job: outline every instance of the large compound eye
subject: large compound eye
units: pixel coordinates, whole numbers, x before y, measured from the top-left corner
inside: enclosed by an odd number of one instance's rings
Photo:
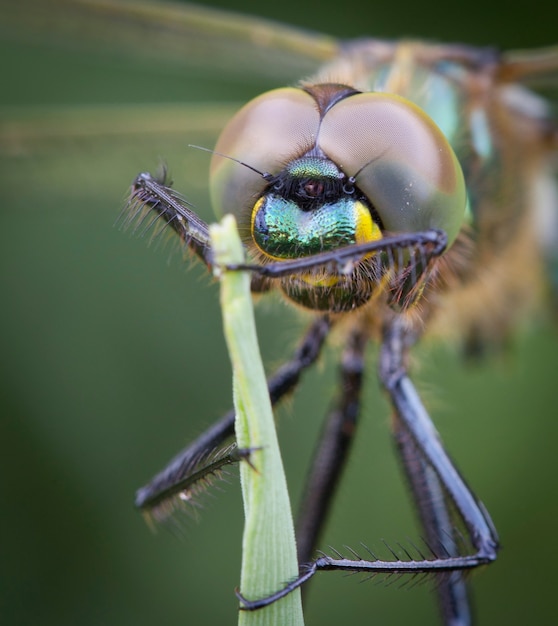
[[[318,145],[329,158],[348,176],[356,176],[356,185],[367,197],[378,213],[386,230],[392,232],[409,232],[438,228],[446,231],[450,245],[462,226],[467,200],[462,170],[450,145],[435,123],[417,106],[403,98],[389,94],[377,93],[361,93],[341,100],[328,111],[321,123]]]
[[[314,98],[302,90],[293,88],[282,88],[265,93],[245,105],[230,121],[219,138],[215,151],[243,162],[263,173],[277,174],[284,169],[287,163],[309,150],[315,143],[318,132],[320,118]],[[255,172],[228,158],[216,154],[212,158],[210,172],[210,188],[213,207],[218,214],[233,213],[242,221],[249,220],[253,206],[267,184],[263,178]]]

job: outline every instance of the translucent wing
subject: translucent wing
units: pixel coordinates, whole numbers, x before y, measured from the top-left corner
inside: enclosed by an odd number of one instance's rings
[[[88,49],[106,55],[114,53],[165,66],[200,68],[207,72],[212,68],[246,78],[256,77],[270,81],[289,82],[314,71],[316,67],[336,54],[339,45],[334,39],[252,17],[186,4],[170,4],[150,2],[87,0],[55,0],[47,4],[38,0],[25,0],[21,2],[4,1],[0,31],[6,39],[33,42],[47,42],[62,49]]]

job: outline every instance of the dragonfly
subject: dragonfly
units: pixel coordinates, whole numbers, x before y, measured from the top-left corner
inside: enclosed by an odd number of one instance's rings
[[[360,383],[358,372],[363,367],[365,342],[375,338],[381,345],[381,380],[395,406],[396,417],[394,427],[413,492],[417,495],[425,528],[428,555],[422,558],[408,556],[406,568],[412,573],[416,563],[422,561],[424,567],[434,569],[432,563],[445,560],[450,571],[458,574],[443,578],[437,588],[449,622],[452,609],[464,622],[468,613],[463,580],[453,559],[461,559],[463,555],[450,555],[460,541],[467,543],[467,537],[453,536],[453,527],[437,516],[445,517],[449,512],[434,510],[433,502],[447,490],[456,502],[459,516],[466,516],[464,533],[481,534],[485,543],[473,545],[472,565],[485,563],[495,558],[497,537],[488,514],[460,480],[446,484],[448,468],[454,467],[441,449],[427,456],[425,444],[416,442],[414,438],[420,439],[420,432],[409,433],[410,425],[401,403],[410,399],[401,390],[412,385],[406,371],[407,350],[418,341],[424,327],[433,331],[456,325],[466,340],[466,349],[474,355],[488,344],[503,342],[514,321],[506,297],[523,302],[530,298],[531,281],[522,274],[510,272],[514,278],[500,296],[502,311],[492,310],[490,316],[472,306],[472,294],[467,292],[477,273],[486,278],[490,273],[489,260],[496,265],[494,271],[498,273],[498,263],[525,268],[518,254],[508,257],[494,255],[495,237],[502,237],[497,247],[506,247],[506,228],[512,229],[507,235],[524,255],[540,249],[530,228],[521,229],[523,218],[531,225],[535,218],[521,203],[505,206],[506,211],[495,214],[482,208],[482,167],[493,166],[491,158],[509,153],[494,139],[511,135],[510,144],[528,148],[534,172],[546,169],[556,145],[551,118],[543,102],[522,88],[511,89],[531,79],[544,78],[556,70],[556,54],[554,50],[500,56],[490,51],[459,46],[397,45],[386,42],[374,41],[345,48],[342,53],[339,43],[317,36],[314,45],[307,48],[328,65],[324,75],[335,75],[335,82],[366,93],[370,88],[352,74],[361,59],[370,56],[375,92],[396,93],[417,102],[439,126],[452,126],[452,121],[443,120],[443,110],[438,117],[435,110],[439,100],[426,90],[421,94],[421,81],[430,80],[444,102],[456,94],[463,99],[477,88],[481,90],[478,103],[466,102],[472,108],[468,141],[463,143],[465,157],[454,147],[467,184],[468,201],[461,201],[460,233],[452,233],[448,242],[439,232],[448,229],[447,223],[434,224],[435,228],[413,228],[411,234],[424,230],[432,239],[405,241],[396,238],[392,242],[384,227],[381,238],[353,243],[349,247],[348,265],[359,262],[378,251],[388,259],[389,273],[394,274],[394,283],[383,290],[376,286],[382,282],[383,265],[373,266],[365,283],[373,284],[390,301],[377,303],[383,313],[357,321],[353,320],[368,307],[376,295],[368,294],[366,301],[354,301],[363,293],[349,294],[348,310],[336,308],[339,297],[319,298],[308,305],[309,289],[294,295],[286,288],[287,296],[310,309],[319,309],[318,316],[302,343],[300,353],[313,346],[318,352],[332,325],[348,341],[340,374],[347,384],[339,406],[358,400]],[[147,177],[138,181],[135,192],[134,216],[138,209],[164,207],[161,222],[178,225],[176,217],[181,215],[188,224],[188,231],[178,231],[209,265],[203,223],[198,235],[192,238],[189,228],[196,221],[188,205],[181,204],[179,209],[164,203],[159,196],[165,189],[158,180]],[[330,486],[316,485],[324,476],[315,470],[311,475],[308,494],[326,500],[325,504],[313,504],[302,516],[301,526],[307,524],[316,528],[303,534],[299,544],[308,536],[307,546],[301,549],[301,562],[310,561],[333,492]],[[486,129],[499,114],[489,115],[485,99],[498,91],[499,81],[510,87],[505,96],[510,98],[511,124],[502,135],[491,136]],[[138,496],[140,505],[150,507],[161,502],[161,492],[167,497],[186,477],[169,476],[168,468]],[[226,167],[236,167],[243,173],[251,172],[259,182],[269,173],[264,167],[230,148],[217,145],[217,150],[226,156],[214,155],[215,162],[224,161]],[[305,276],[305,272],[324,267],[323,263],[338,263],[336,254],[327,249],[321,266],[312,253],[303,258],[311,264],[303,266],[289,266],[283,261],[271,264],[269,269],[288,266],[289,276]],[[212,429],[204,436],[179,459],[197,456],[200,450],[213,447],[217,440],[230,434],[230,418],[220,422],[219,435]],[[329,556],[314,564],[320,568],[355,569],[355,565],[340,562],[348,560]],[[253,268],[255,283],[261,277],[259,288],[269,289],[273,281],[281,283],[284,277],[281,273],[269,276]],[[343,467],[343,453],[326,464],[334,473],[327,480],[335,483]],[[292,362],[297,374],[308,365],[296,354]],[[508,168],[504,173],[507,180],[519,181],[525,164],[522,160],[517,176],[511,176]],[[493,291],[490,284],[478,299],[480,308]],[[347,183],[358,187],[359,167],[351,175],[355,180]],[[378,214],[373,222],[382,225],[388,216]],[[520,122],[526,126],[513,135],[511,128]],[[320,77],[311,84],[334,84]],[[269,386],[279,388],[278,378],[271,378]],[[463,117],[453,131],[463,131]],[[356,93],[341,97],[349,104]],[[445,467],[435,467],[436,459],[441,459]],[[178,200],[173,191],[165,190],[173,200]],[[520,229],[525,241],[514,238]],[[227,157],[240,158],[246,164],[240,164]],[[334,309],[334,316],[324,314],[324,310]],[[534,272],[537,261],[528,258]],[[413,399],[414,407],[421,406],[419,399]],[[453,172],[458,178],[460,169],[454,166]],[[495,169],[488,169],[490,182]],[[347,290],[341,289],[341,296],[347,296]],[[449,284],[441,288],[436,281]],[[408,255],[421,259],[409,261]],[[357,360],[356,372],[350,371]],[[261,170],[254,173],[248,166]],[[465,110],[465,101],[458,104]],[[438,144],[446,150],[447,143]],[[156,514],[164,509],[155,507]],[[461,280],[464,286],[460,295]],[[351,323],[344,321],[345,314]],[[161,488],[161,476],[165,479]]]

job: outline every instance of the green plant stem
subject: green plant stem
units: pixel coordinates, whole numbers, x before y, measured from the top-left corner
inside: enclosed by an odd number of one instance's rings
[[[221,283],[221,302],[224,330],[233,371],[233,383],[236,417],[235,429],[239,448],[251,448],[250,463],[242,462],[240,470],[245,516],[240,591],[246,598],[253,599],[264,597],[276,591],[298,574],[295,539],[290,503],[265,376],[258,345],[250,291],[250,276],[245,272],[229,272],[220,270],[224,265],[244,262],[244,251],[237,232],[234,218],[228,214],[221,223],[210,227],[215,264]],[[239,624],[243,626],[273,626],[304,625],[300,593],[298,589],[279,601],[255,612],[240,611]]]

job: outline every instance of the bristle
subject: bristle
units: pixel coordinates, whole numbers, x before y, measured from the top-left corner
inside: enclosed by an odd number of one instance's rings
[[[227,478],[229,474],[224,468],[229,465],[235,464],[244,459],[249,459],[250,450],[238,449],[235,443],[222,449],[204,453],[187,460],[181,467],[179,471],[168,477],[168,486],[162,482],[155,487],[149,486],[138,492],[137,502],[150,524],[165,522],[177,512],[182,510],[195,517],[202,506],[200,500],[216,482]]]

